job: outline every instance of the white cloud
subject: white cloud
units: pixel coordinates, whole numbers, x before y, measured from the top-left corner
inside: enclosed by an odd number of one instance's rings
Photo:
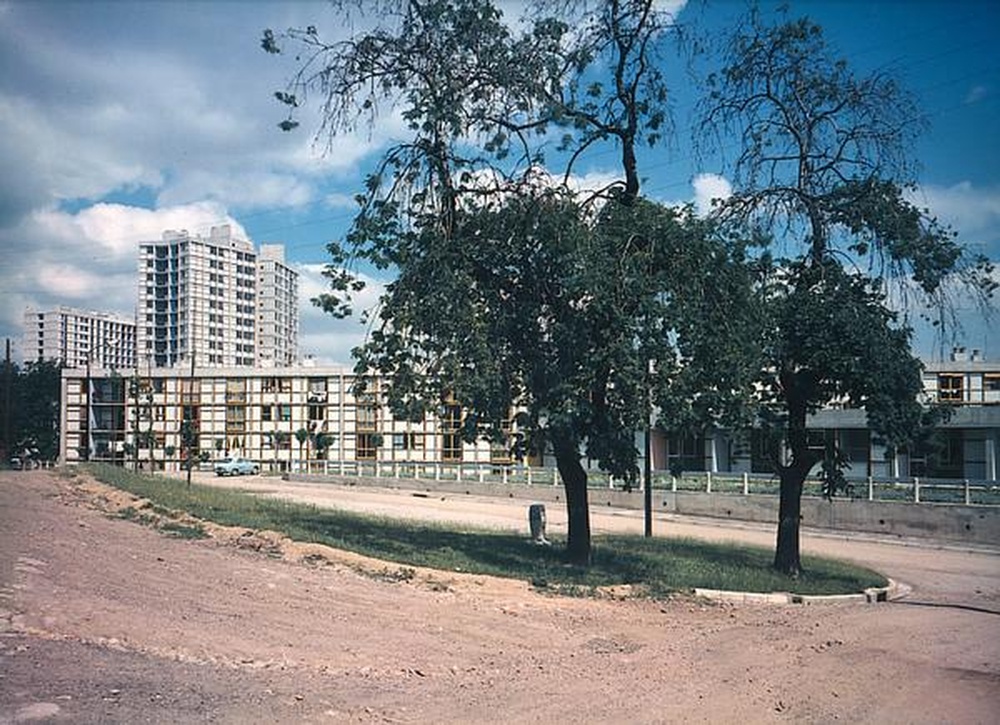
[[[714,201],[728,199],[732,194],[732,185],[727,179],[719,175],[710,173],[698,173],[692,181],[694,192],[694,205],[698,214],[704,216],[712,211]]]
[[[295,266],[299,274],[300,308],[300,328],[299,347],[301,356],[311,355],[320,363],[353,365],[351,350],[364,342],[369,328],[363,319],[364,313],[374,313],[385,288],[384,283],[368,275],[359,275],[366,283],[365,289],[354,295],[352,303],[355,313],[344,319],[337,319],[311,304],[310,300],[329,290],[327,281],[322,275],[325,264],[300,264]]]
[[[132,316],[136,304],[138,243],[158,239],[166,229],[186,229],[193,233],[207,233],[212,225],[229,224],[237,234],[246,236],[244,229],[219,204],[205,202],[154,210],[115,204],[98,204],[75,213],[49,209],[32,213],[13,228],[0,231],[0,245],[4,260],[0,267],[0,327],[6,334],[18,339],[25,308],[47,309],[62,304]]]
[[[993,259],[1000,259],[1000,186],[978,187],[967,181],[950,186],[923,185],[909,199],[919,207],[925,208],[957,231],[959,240],[967,244],[974,250],[988,254]]]

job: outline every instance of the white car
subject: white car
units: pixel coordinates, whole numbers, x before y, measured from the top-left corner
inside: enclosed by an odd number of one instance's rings
[[[217,476],[234,475],[256,475],[259,471],[259,466],[250,460],[238,457],[229,457],[216,462],[214,469]]]

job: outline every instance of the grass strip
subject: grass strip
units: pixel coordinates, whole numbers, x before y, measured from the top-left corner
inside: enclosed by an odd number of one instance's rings
[[[139,474],[115,466],[91,465],[88,469],[103,482],[149,500],[156,506],[187,512],[195,517],[225,525],[277,531],[297,541],[318,543],[402,565],[523,579],[538,587],[570,594],[584,594],[596,587],[627,584],[640,585],[654,597],[701,588],[754,592],[788,591],[806,595],[858,593],[868,587],[885,586],[888,582],[876,572],[840,561],[817,557],[803,557],[803,575],[793,580],[771,569],[773,551],[764,548],[686,539],[648,538],[632,535],[594,536],[592,564],[588,569],[565,565],[563,541],[556,539],[551,547],[535,546],[522,534],[370,516],[251,495],[243,492],[194,484],[189,487],[177,479]]]

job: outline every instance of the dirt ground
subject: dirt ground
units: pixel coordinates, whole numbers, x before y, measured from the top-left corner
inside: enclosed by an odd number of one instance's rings
[[[525,583],[452,573],[424,572],[405,577],[399,568],[254,532],[213,528],[208,540],[182,540],[112,515],[134,501],[90,482],[38,471],[0,473],[0,722],[116,723],[415,722],[557,722],[562,723],[783,722],[996,723],[1000,707],[1000,558],[995,552],[905,546],[854,537],[805,536],[803,548],[859,560],[914,587],[908,598],[880,605],[719,605],[684,597],[666,601],[558,598],[534,592]],[[458,520],[467,509],[476,520],[523,526],[524,503],[305,486],[296,493],[279,482],[255,479],[236,482],[351,508],[430,511],[427,516]],[[709,522],[659,518],[656,525],[669,533],[770,542],[770,533],[758,527],[722,527]],[[642,526],[634,512],[594,512],[595,530]],[[550,508],[550,528],[559,529],[559,512]]]

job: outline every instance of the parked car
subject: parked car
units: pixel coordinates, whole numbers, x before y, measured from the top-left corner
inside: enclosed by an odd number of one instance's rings
[[[238,457],[228,457],[215,463],[214,469],[217,476],[258,474],[259,470],[259,466],[251,460]]]

